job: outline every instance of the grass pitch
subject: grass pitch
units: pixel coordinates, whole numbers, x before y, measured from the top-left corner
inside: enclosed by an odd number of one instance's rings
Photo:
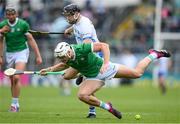
[[[121,111],[123,114],[123,118],[120,120],[116,118],[112,115],[106,111],[99,108],[96,109],[97,115],[97,119],[87,119],[86,117],[88,109],[87,105],[79,101],[76,95],[78,88],[73,88],[72,95],[70,96],[64,96],[60,95],[60,89],[52,87],[47,88],[41,87],[36,88],[32,87],[26,87],[22,88],[20,100],[20,113],[12,113],[8,112],[9,106],[11,101],[10,92],[10,88],[6,87],[0,87],[0,123],[180,123],[180,87],[168,88],[168,91],[166,95],[162,95],[158,89],[150,86],[134,86],[130,87],[106,88],[104,88],[97,92],[97,97],[104,101],[111,101],[114,107]],[[136,114],[141,114],[141,119],[136,121],[135,116]]]

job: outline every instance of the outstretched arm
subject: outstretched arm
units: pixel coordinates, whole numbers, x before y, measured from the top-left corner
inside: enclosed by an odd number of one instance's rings
[[[51,66],[47,68],[43,69],[40,70],[40,75],[47,75],[47,72],[53,72],[60,71],[64,70],[70,66],[65,65],[67,64],[62,63],[58,63],[58,64]]]

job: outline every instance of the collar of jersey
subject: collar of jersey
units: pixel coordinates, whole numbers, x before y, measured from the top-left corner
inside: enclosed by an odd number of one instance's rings
[[[14,26],[17,24],[18,20],[18,19],[17,17],[14,23],[15,24],[11,24],[9,21],[8,19],[8,24],[13,27]]]

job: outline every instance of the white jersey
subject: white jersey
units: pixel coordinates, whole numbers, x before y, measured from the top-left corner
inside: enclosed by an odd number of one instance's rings
[[[80,20],[75,24],[73,24],[73,28],[76,41],[78,44],[81,43],[83,43],[83,40],[88,39],[90,39],[94,42],[99,42],[98,37],[97,39],[96,31],[93,24],[92,23],[87,17],[81,15]]]
[[[87,17],[81,15],[80,20],[75,24],[73,24],[73,29],[75,37],[77,44],[79,44],[83,43],[83,40],[87,39],[91,39],[93,43],[94,42],[99,42],[98,38],[97,37],[96,31],[93,24],[92,23]],[[97,52],[97,54],[101,57],[103,56],[102,52]]]

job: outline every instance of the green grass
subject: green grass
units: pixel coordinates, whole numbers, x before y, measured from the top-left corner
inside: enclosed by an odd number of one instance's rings
[[[10,88],[4,87],[0,87],[0,123],[62,123],[180,123],[180,87],[174,87],[168,88],[168,91],[166,95],[162,95],[157,88],[154,88],[150,86],[134,86],[132,87],[104,88],[97,93],[97,97],[104,101],[111,101],[115,107],[123,113],[123,118],[120,120],[116,118],[103,109],[97,108],[97,119],[88,119],[86,118],[88,106],[85,104],[79,101],[76,95],[78,88],[73,88],[73,92],[71,96],[61,96],[58,88],[51,87],[47,88],[41,87],[36,88],[30,87],[26,87],[22,88],[20,100],[21,109],[19,113],[12,113],[8,112],[9,106],[11,100],[10,95]],[[135,120],[136,113],[141,115],[141,120]]]

